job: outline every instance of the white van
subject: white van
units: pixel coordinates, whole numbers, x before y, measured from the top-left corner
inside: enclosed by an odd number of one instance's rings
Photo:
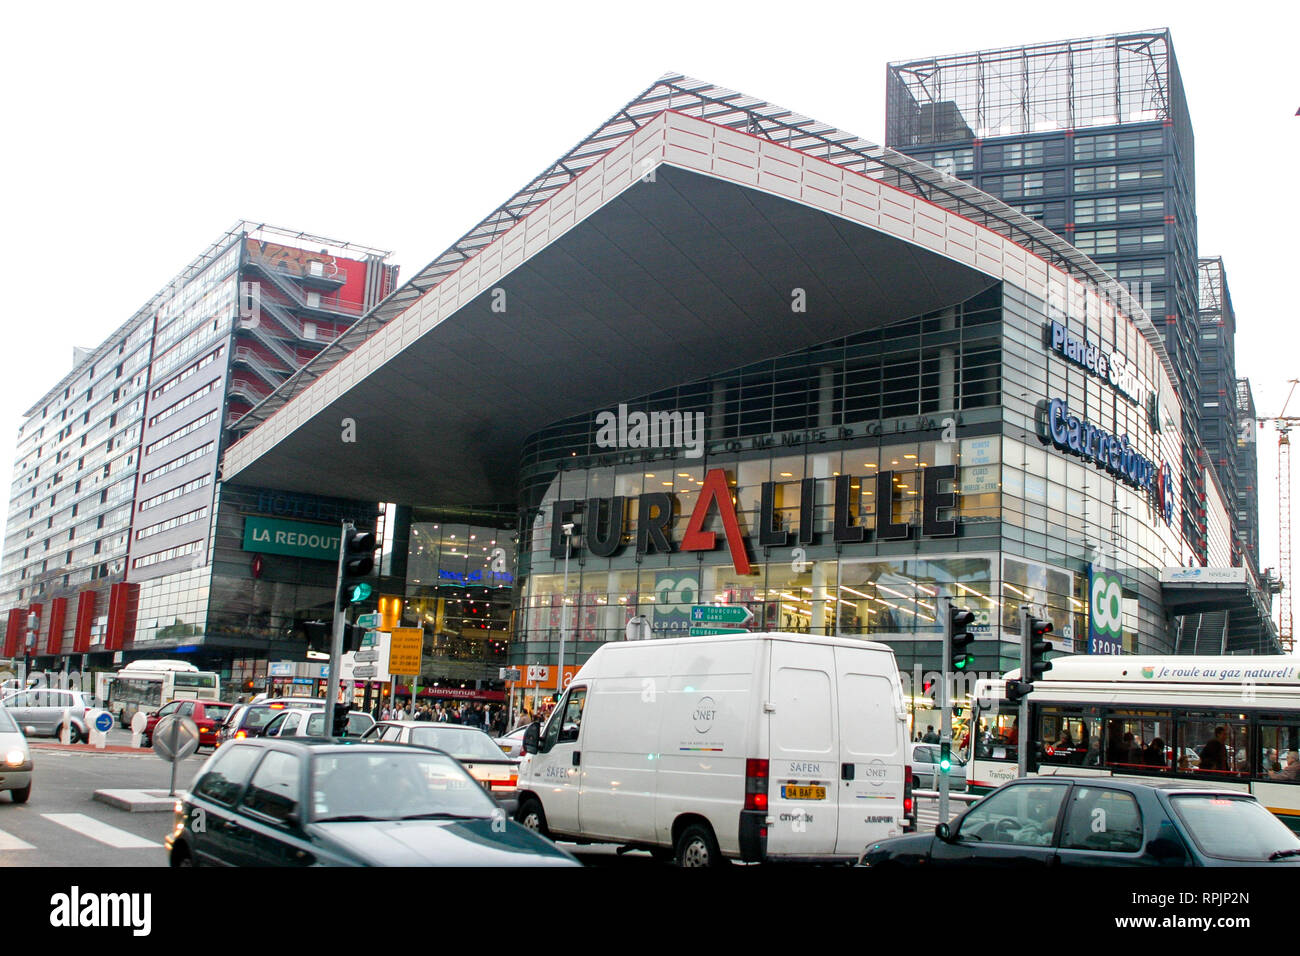
[[[781,633],[750,634],[613,643],[601,646],[575,676],[541,734],[539,752],[525,757],[518,778],[518,822],[557,839],[618,843],[690,866],[716,865],[725,858],[744,860],[856,861],[869,843],[904,832],[911,814],[905,708],[895,658],[889,646],[862,640]]]

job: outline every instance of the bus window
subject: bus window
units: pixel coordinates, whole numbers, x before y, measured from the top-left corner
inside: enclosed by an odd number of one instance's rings
[[[1089,752],[1089,745],[1094,735],[1090,733],[1089,723],[1080,708],[1074,707],[1044,706],[1039,712],[1039,738],[1042,744],[1040,762],[1050,764],[1083,765]]]
[[[1247,725],[1239,715],[1226,713],[1202,713],[1187,713],[1179,722],[1176,758],[1180,769],[1193,771],[1199,775],[1216,777],[1241,776],[1248,774],[1250,765]]]
[[[1297,745],[1300,741],[1300,724],[1293,722],[1295,718],[1281,715],[1261,715],[1259,726],[1259,762],[1254,772],[1255,779],[1300,783],[1300,772],[1296,769],[1300,764],[1300,758],[1297,754]]]
[[[1113,710],[1106,714],[1103,757],[1105,765],[1119,772],[1169,770],[1172,764],[1171,743],[1174,737],[1174,726],[1171,713],[1143,710]]]

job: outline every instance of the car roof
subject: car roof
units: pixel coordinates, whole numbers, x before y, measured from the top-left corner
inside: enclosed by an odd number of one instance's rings
[[[1131,790],[1172,791],[1211,793],[1217,795],[1241,796],[1252,797],[1249,793],[1217,785],[1212,781],[1203,782],[1183,779],[1152,778],[1148,780],[1139,780],[1131,778],[1107,777],[1088,775],[1051,774],[1025,778],[1021,778],[1011,783],[1020,783],[1030,780],[1036,781],[1057,780],[1084,785],[1096,786],[1103,785],[1107,787]]]
[[[376,741],[361,741],[354,738],[343,739],[322,737],[277,737],[273,738],[247,738],[226,746],[249,746],[261,748],[279,746],[309,749],[315,751],[323,750],[373,752],[408,752],[412,750],[424,750],[442,755],[454,760],[455,758],[436,748]]]
[[[448,722],[426,721],[413,720],[409,719],[397,720],[390,719],[377,722],[388,726],[417,727],[429,726],[466,732],[483,732],[481,728],[462,724],[453,724]]]

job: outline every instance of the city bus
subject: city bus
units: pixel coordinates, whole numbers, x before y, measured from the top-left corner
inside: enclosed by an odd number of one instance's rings
[[[97,674],[96,693],[106,709],[115,715],[124,727],[129,727],[132,718],[138,712],[150,713],[174,699],[189,699],[205,701],[220,701],[220,677],[214,672],[199,670],[195,665],[185,662],[166,660],[140,660],[128,664],[115,673]]]
[[[1300,830],[1300,658],[1274,656],[1156,657],[1093,655],[1056,658],[1029,695],[1028,733],[1018,726],[1018,705],[1005,698],[1006,680],[1019,680],[1018,669],[1000,680],[978,680],[971,701],[971,719],[962,752],[968,761],[967,778],[971,793],[987,792],[1016,777],[1021,740],[1028,742],[1030,773],[1143,777],[1178,777],[1251,793],[1293,829]]]

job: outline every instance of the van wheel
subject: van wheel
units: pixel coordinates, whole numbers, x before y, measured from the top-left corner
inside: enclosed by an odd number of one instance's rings
[[[29,783],[25,788],[19,789],[15,789],[10,791],[12,799],[15,804],[23,804],[27,802],[30,797],[33,784]]]
[[[684,868],[714,867],[722,864],[723,858],[714,835],[709,827],[703,824],[692,824],[683,830],[677,841],[675,852],[677,865]]]
[[[545,837],[550,838],[546,823],[544,811],[539,801],[535,797],[526,799],[517,812],[516,821],[526,828]]]

